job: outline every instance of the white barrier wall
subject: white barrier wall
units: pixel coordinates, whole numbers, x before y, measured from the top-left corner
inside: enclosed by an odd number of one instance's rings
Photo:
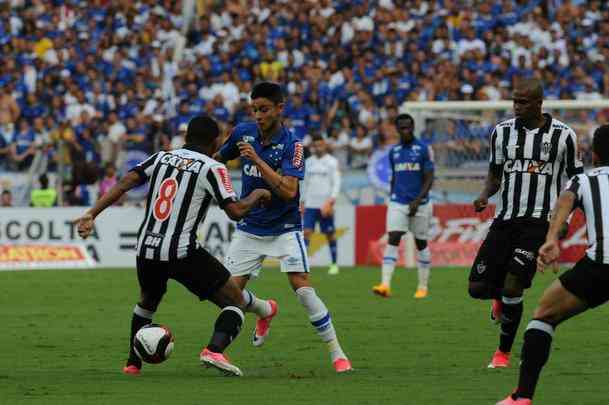
[[[143,216],[143,208],[129,207],[113,207],[108,209],[96,219],[94,232],[85,242],[80,239],[72,222],[86,210],[81,207],[59,208],[0,208],[0,245],[42,243],[84,244],[87,250],[100,267],[135,267],[135,250],[138,229]],[[198,234],[200,242],[215,256],[222,260],[230,242],[235,226],[218,207],[214,206],[210,210],[206,220]],[[336,224],[340,265],[354,265],[354,222],[355,212],[352,205],[337,207]],[[325,237],[315,233],[310,248],[311,265],[325,265],[329,263],[329,252]]]

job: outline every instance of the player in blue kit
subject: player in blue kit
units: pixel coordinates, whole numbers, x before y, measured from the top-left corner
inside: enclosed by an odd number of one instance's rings
[[[390,285],[398,255],[398,249],[402,236],[409,231],[414,234],[417,251],[418,281],[418,287],[415,294],[415,298],[425,298],[428,293],[428,285],[431,263],[431,256],[427,242],[429,238],[430,221],[432,213],[432,208],[428,195],[433,182],[434,173],[433,154],[429,147],[414,137],[414,119],[408,114],[401,114],[396,117],[395,123],[400,137],[400,143],[392,147],[389,153],[391,172],[390,202],[388,207],[387,220],[388,243],[385,249],[382,268],[382,280],[380,284],[373,287],[373,293],[388,298],[391,294]]]
[[[303,236],[299,203],[300,199],[299,182],[304,176],[304,152],[302,143],[282,125],[281,118],[284,102],[281,88],[277,83],[261,82],[254,86],[251,95],[251,108],[256,122],[237,125],[221,149],[214,157],[220,161],[227,161],[240,157],[242,165],[242,196],[247,196],[256,188],[271,190],[272,198],[264,209],[254,209],[238,223],[225,259],[225,264],[237,284],[242,288],[247,311],[255,313],[258,317],[253,338],[253,346],[261,346],[268,335],[271,320],[279,311],[275,300],[261,300],[245,287],[250,278],[258,276],[265,257],[279,258],[281,271],[285,273],[299,301],[304,307],[312,324],[323,341],[327,343],[334,368],[338,372],[351,371],[351,364],[340,345],[328,310],[311,285],[309,279],[309,268]]]

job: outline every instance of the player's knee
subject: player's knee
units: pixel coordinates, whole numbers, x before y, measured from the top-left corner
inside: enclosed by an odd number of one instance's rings
[[[522,297],[525,288],[523,284],[518,277],[508,272],[508,276],[506,277],[505,284],[502,290],[502,296],[515,298],[516,297]]]
[[[489,292],[490,290],[487,284],[483,282],[470,282],[468,288],[468,292],[470,296],[475,299],[487,299],[491,298]]]
[[[293,290],[294,291],[295,291],[302,287],[310,287],[310,281],[309,283],[308,273],[288,273],[288,279]]]
[[[415,239],[415,243],[417,250],[421,251],[427,248],[427,241],[425,240],[419,239]]]
[[[542,321],[549,324],[553,326],[557,326],[561,321],[563,317],[561,313],[557,309],[556,307],[545,305],[542,303],[534,310],[533,318],[536,320]]]
[[[388,242],[390,245],[397,246],[399,245],[402,237],[403,233],[399,232],[389,232],[388,238]]]

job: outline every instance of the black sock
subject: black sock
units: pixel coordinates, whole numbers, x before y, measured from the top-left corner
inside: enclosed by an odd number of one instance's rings
[[[553,326],[545,322],[536,320],[530,322],[524,335],[524,343],[521,356],[520,374],[518,388],[514,396],[519,397],[532,399],[542,369],[549,357],[554,330]]]
[[[222,310],[215,323],[214,332],[207,347],[211,351],[217,353],[222,353],[238,335],[240,331],[244,318],[243,312],[239,308],[232,306],[228,306]]]
[[[523,311],[522,297],[518,297],[514,298],[504,297],[503,301],[501,323],[501,329],[499,350],[505,353],[510,353],[517,333],[517,332],[521,319]]]
[[[136,354],[133,348],[133,343],[135,335],[139,329],[151,323],[154,312],[147,310],[143,308],[138,304],[134,307],[131,323],[131,331],[129,345],[129,357],[127,361],[127,365],[134,365],[139,368],[141,368],[142,364],[141,360]]]

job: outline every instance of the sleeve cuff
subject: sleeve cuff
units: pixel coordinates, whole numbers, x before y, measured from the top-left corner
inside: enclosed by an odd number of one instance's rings
[[[218,203],[219,207],[223,209],[230,203],[232,203],[237,202],[237,198],[233,196],[233,197],[226,198]]]

